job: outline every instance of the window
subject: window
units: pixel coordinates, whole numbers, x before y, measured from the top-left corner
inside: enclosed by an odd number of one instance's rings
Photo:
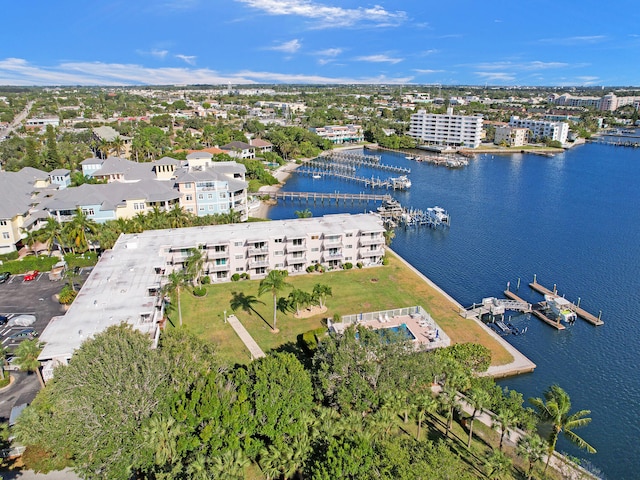
[[[256,268],[256,274],[265,274],[266,272],[266,267],[258,267],[260,268]]]
[[[293,239],[293,245],[296,246],[302,246],[303,244],[303,239]]]
[[[3,239],[9,239],[10,237],[9,233],[7,232],[3,232],[2,235],[3,235]]]
[[[198,194],[198,199],[202,200],[203,198],[204,200],[204,195],[202,194]]]
[[[218,266],[222,266],[226,265],[227,260],[224,258],[222,259],[216,259],[215,263],[217,267]]]
[[[214,210],[214,205],[208,205],[208,209],[211,211]]]
[[[276,269],[283,268],[284,266],[284,264],[282,263],[277,263],[275,266]]]
[[[193,196],[191,195],[186,195],[185,197],[185,201],[193,201]]]
[[[192,187],[192,183],[188,182],[189,183],[184,183],[184,188],[189,189],[193,188]]]
[[[244,255],[240,254],[239,255],[235,255],[235,259],[237,260],[241,260],[244,259]]]
[[[82,212],[86,215],[94,215],[94,209],[92,208],[85,208],[87,209],[82,209]],[[138,204],[134,204],[134,210],[135,208],[136,210],[135,206]]]
[[[353,235],[353,233],[346,233],[345,236],[348,237],[352,237]]]
[[[236,272],[243,272],[244,270],[244,268],[242,267],[237,267],[236,270]]]
[[[207,196],[208,199],[212,199],[213,197],[213,196],[210,192]]]
[[[274,238],[274,243],[283,243],[283,238],[276,238],[275,240]]]
[[[347,246],[344,248],[350,249],[354,247],[351,245],[345,245]]]
[[[199,207],[199,211],[204,212],[205,210],[205,208],[203,207]]]
[[[319,250],[319,248],[317,247],[313,248],[312,247],[311,252],[318,252]]]
[[[319,235],[312,235],[311,238],[313,240],[317,240],[319,239]]]
[[[274,256],[281,256],[285,253],[282,251],[275,251],[274,254]]]
[[[224,192],[220,192],[219,194],[219,198],[221,199],[225,199],[226,197],[226,193]]]
[[[236,242],[235,241],[234,246],[239,247],[243,246],[243,242],[239,241],[241,242]]]
[[[7,225],[7,221],[5,220],[0,220],[0,224],[1,226],[5,226]]]

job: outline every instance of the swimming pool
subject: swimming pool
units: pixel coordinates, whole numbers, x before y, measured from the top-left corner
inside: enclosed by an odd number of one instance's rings
[[[397,326],[382,328],[375,330],[383,337],[395,337],[401,340],[413,341],[417,339],[410,330],[407,325],[403,323]]]

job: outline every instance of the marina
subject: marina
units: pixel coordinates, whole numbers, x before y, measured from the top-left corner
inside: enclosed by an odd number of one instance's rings
[[[345,171],[338,171],[318,169],[314,169],[301,167],[293,171],[298,174],[311,176],[315,179],[334,178],[356,183],[372,188],[383,188],[397,190],[404,190],[410,187],[411,183],[407,176],[403,175],[402,176],[383,179],[376,177],[369,178],[355,175],[354,173],[348,173]]]
[[[383,203],[377,210],[387,228],[394,228],[398,226],[407,227],[411,227],[426,226],[430,228],[443,228],[450,227],[450,218],[447,212],[440,207],[429,207],[426,211],[412,208],[410,209],[404,208],[396,199],[384,200]]]
[[[341,201],[345,204],[349,202],[353,205],[354,203],[382,202],[393,200],[390,194],[371,194],[362,192],[360,193],[345,193],[335,192],[331,193],[315,192],[290,192],[289,191],[278,191],[264,192],[263,195],[268,196],[273,199],[294,200],[317,203],[324,204],[325,201],[330,202],[334,201],[337,205]]]
[[[585,320],[595,326],[600,326],[605,324],[601,319],[601,311],[598,317],[579,307],[580,297],[577,304],[573,304],[567,300],[561,302],[565,307],[575,313],[579,317]],[[529,285],[532,289],[542,294],[547,298],[551,299],[552,301],[556,299],[563,298],[557,294],[557,290],[554,284],[553,291],[546,288],[538,283],[535,274],[534,279]]]

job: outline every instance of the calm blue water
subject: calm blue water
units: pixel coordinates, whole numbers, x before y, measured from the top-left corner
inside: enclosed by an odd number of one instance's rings
[[[438,204],[448,210],[453,221],[450,230],[398,229],[391,247],[465,306],[489,296],[500,296],[509,280],[513,289],[521,278],[520,296],[535,302],[542,298],[526,286],[536,273],[539,282],[550,288],[557,283],[559,292],[574,302],[580,297],[582,306],[596,315],[601,309],[605,326],[595,328],[579,318],[575,325],[560,333],[534,318],[518,317],[511,318],[516,327],[529,326],[527,335],[508,337],[509,341],[538,365],[534,373],[502,381],[501,385],[521,391],[526,398],[541,395],[546,387],[556,382],[570,394],[574,409],[592,409],[593,423],[577,432],[599,451],[591,456],[561,439],[557,449],[590,461],[610,479],[638,478],[640,463],[640,382],[639,365],[640,247],[640,149],[588,144],[551,158],[527,154],[507,156],[482,155],[459,171],[410,161],[398,154],[384,153],[382,161],[411,168],[412,189],[394,194],[404,205],[424,209]],[[359,192],[367,188],[339,180],[315,179],[294,174],[284,188],[289,191]],[[271,219],[293,218],[295,210],[310,209],[315,216],[340,212],[358,213],[375,208],[375,204],[321,207],[287,201],[271,209]],[[386,177],[390,174],[376,172],[375,176]]]

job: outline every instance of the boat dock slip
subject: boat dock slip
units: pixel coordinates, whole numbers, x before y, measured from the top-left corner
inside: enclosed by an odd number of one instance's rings
[[[564,330],[565,326],[560,323],[559,321],[555,321],[547,317],[541,310],[542,304],[537,304],[533,306],[531,313],[538,318],[549,325],[559,330]],[[505,296],[510,299],[518,302],[527,303],[527,302],[514,293],[509,290],[505,290],[504,293]]]
[[[337,204],[339,201],[348,202],[346,201],[357,202],[378,202],[391,201],[392,198],[390,194],[344,193],[337,192],[331,193],[309,192],[290,192],[277,191],[273,192],[261,192],[260,195],[267,195],[271,198],[275,199],[292,200],[296,199],[315,202],[319,201],[323,203],[325,200],[330,201],[335,200]]]
[[[574,312],[581,318],[585,320],[595,326],[600,326],[605,324],[598,315],[598,317],[590,313],[579,307],[579,301],[577,305],[569,302],[567,307]],[[544,295],[549,295],[553,296],[560,297],[557,293],[554,285],[554,291],[550,290],[543,286],[538,284],[534,275],[534,281],[529,284],[530,288]]]

